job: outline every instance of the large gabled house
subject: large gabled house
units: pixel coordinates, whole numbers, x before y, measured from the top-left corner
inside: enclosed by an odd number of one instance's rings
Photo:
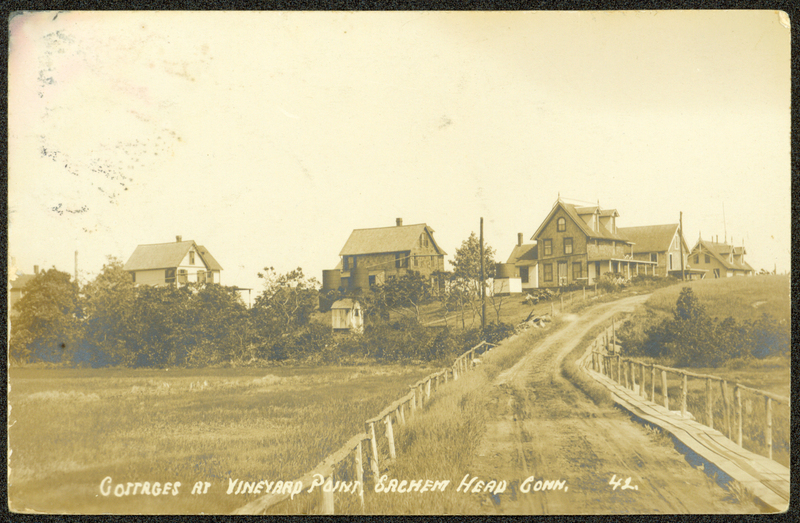
[[[718,278],[736,276],[751,276],[755,274],[754,269],[743,259],[746,252],[744,246],[738,247],[722,242],[705,241],[700,237],[697,243],[692,249],[689,256],[689,260],[695,268],[706,270],[706,278]]]
[[[618,273],[628,278],[638,274],[654,274],[656,262],[635,258],[632,242],[620,234],[616,223],[619,213],[614,209],[603,209],[599,206],[578,206],[564,202],[559,198],[531,239],[537,242],[538,274],[539,287],[557,287],[572,284],[592,284],[605,273]]]
[[[134,283],[142,285],[178,285],[188,283],[221,283],[221,266],[207,250],[193,241],[182,241],[181,236],[176,236],[176,242],[139,245],[125,264],[123,269],[131,273]]]
[[[341,287],[352,287],[350,280],[358,274],[367,278],[370,286],[382,283],[391,278],[403,275],[412,270],[427,278],[437,287],[442,284],[441,275],[444,271],[444,258],[446,254],[438,245],[433,237],[434,230],[426,224],[403,225],[402,218],[397,218],[396,226],[353,230],[339,254],[341,258],[336,268],[341,271]]]
[[[618,228],[619,234],[632,243],[632,251],[634,259],[654,262],[655,275],[681,277],[682,269],[687,279],[700,278],[705,274],[704,270],[688,266],[689,248],[680,232],[680,227],[678,223],[671,224]],[[683,258],[683,264],[681,264],[681,254]]]

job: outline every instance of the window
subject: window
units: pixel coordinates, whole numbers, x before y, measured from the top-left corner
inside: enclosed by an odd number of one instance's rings
[[[565,218],[561,217],[557,219],[557,232],[565,232],[566,228],[566,222]]]
[[[673,270],[673,256],[671,252],[669,255],[669,270]]]
[[[429,245],[428,237],[426,233],[425,235],[423,232],[424,242],[424,247],[428,247]]]
[[[398,268],[407,268],[408,266],[408,256],[404,253],[395,253],[395,267]]]
[[[548,239],[544,239],[546,240],[543,240],[543,246],[544,256],[551,256],[552,254],[552,240]]]
[[[178,282],[184,284],[188,283],[188,274],[186,270],[184,269],[179,269],[178,272]]]
[[[175,283],[175,269],[173,268],[171,269],[166,269],[165,272],[165,283]]]
[[[547,282],[551,282],[553,279],[553,271],[552,264],[543,264],[543,280]]]
[[[132,278],[133,283],[136,283],[136,273],[134,272],[130,272],[130,274]]]
[[[720,276],[720,269],[716,268],[714,269],[713,270],[714,278],[719,278]]]
[[[694,258],[694,264],[699,264],[699,255],[696,255]]]
[[[195,253],[194,251],[190,251],[189,254],[189,263],[190,265],[194,265],[195,263]]]
[[[650,256],[650,261],[653,262],[657,263],[658,261],[658,253],[651,253]]]
[[[367,278],[369,279],[369,284],[370,286],[374,286],[376,282],[376,277],[375,275],[371,275]]]
[[[416,256],[414,256],[413,259],[413,265],[414,267],[418,267],[419,265],[419,258]]]
[[[206,281],[206,275],[205,271],[199,270],[197,273],[197,282],[200,283],[205,283]]]
[[[564,250],[564,254],[572,254],[573,252],[573,239],[571,238],[564,238],[564,244],[563,246]]]
[[[583,277],[582,274],[582,266],[581,262],[574,262],[573,265],[573,280],[577,280]]]
[[[706,264],[710,263],[710,257],[709,255],[705,255],[705,262]]]
[[[214,274],[212,271],[208,271],[206,274],[206,281],[209,283],[213,283],[214,281]]]
[[[519,272],[522,284],[523,283],[528,283],[529,281],[529,268],[527,267],[519,267]]]
[[[349,269],[349,261],[347,256],[343,256],[343,269],[344,271],[348,271]]]

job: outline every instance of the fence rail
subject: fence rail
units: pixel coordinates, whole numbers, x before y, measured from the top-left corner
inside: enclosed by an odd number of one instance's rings
[[[743,427],[747,416],[752,416],[755,412],[752,402],[748,398],[743,404],[742,393],[744,391],[763,398],[764,408],[763,419],[755,423],[761,423],[766,450],[766,456],[773,460],[773,403],[790,406],[790,398],[750,387],[716,376],[698,373],[622,357],[616,342],[614,323],[604,333],[596,339],[591,349],[591,369],[608,377],[622,386],[636,392],[643,398],[655,403],[657,388],[664,408],[670,411],[670,401],[680,401],[677,409],[682,417],[702,418],[695,420],[713,429],[716,423],[719,431],[743,448]],[[704,390],[700,412],[691,413],[688,408],[689,394],[689,378],[704,380]],[[680,383],[680,397],[676,400],[669,397],[669,375],[677,376]],[[722,398],[722,414],[715,417],[715,409],[717,394]],[[717,387],[720,391],[715,394]]]
[[[452,378],[454,381],[474,367],[473,363],[477,354],[481,354],[497,345],[483,341],[457,357],[452,366],[431,374],[409,386],[409,393],[390,404],[376,416],[365,421],[365,432],[355,435],[336,451],[328,456],[310,472],[293,483],[299,483],[305,487],[322,481],[319,490],[319,511],[323,514],[335,514],[333,488],[328,488],[333,484],[337,470],[342,463],[352,456],[353,462],[353,473],[358,491],[360,507],[364,508],[364,463],[363,442],[369,441],[366,455],[373,481],[380,479],[379,461],[387,456],[380,456],[378,439],[375,426],[383,422],[389,460],[396,460],[397,450],[394,439],[393,423],[406,424],[406,406],[408,406],[408,417],[414,416],[417,409],[421,409],[430,402],[431,395]],[[236,510],[233,514],[258,514],[263,513],[272,506],[291,497],[292,493],[285,493],[264,495]]]

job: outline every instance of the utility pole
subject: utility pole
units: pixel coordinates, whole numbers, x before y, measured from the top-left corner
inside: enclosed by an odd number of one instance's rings
[[[681,269],[681,280],[685,280],[684,254],[683,247],[682,219],[682,212],[681,210],[679,221],[679,241],[680,247]]]
[[[485,289],[484,280],[485,276],[484,259],[484,244],[483,221],[483,216],[480,219],[480,277],[481,299],[481,320],[482,330],[486,330],[486,318],[485,295]]]
[[[75,254],[75,259],[74,266],[75,264],[74,271],[74,279],[77,284],[78,280],[78,252],[76,249]]]

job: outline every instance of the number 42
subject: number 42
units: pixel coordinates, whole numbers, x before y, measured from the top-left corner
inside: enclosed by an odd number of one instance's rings
[[[614,485],[612,490],[616,490],[618,487],[622,490],[632,489],[638,491],[638,486],[630,486],[631,476],[626,479],[624,485],[622,482],[622,478],[618,479],[616,478],[616,474],[614,474],[609,482],[610,485]]]

